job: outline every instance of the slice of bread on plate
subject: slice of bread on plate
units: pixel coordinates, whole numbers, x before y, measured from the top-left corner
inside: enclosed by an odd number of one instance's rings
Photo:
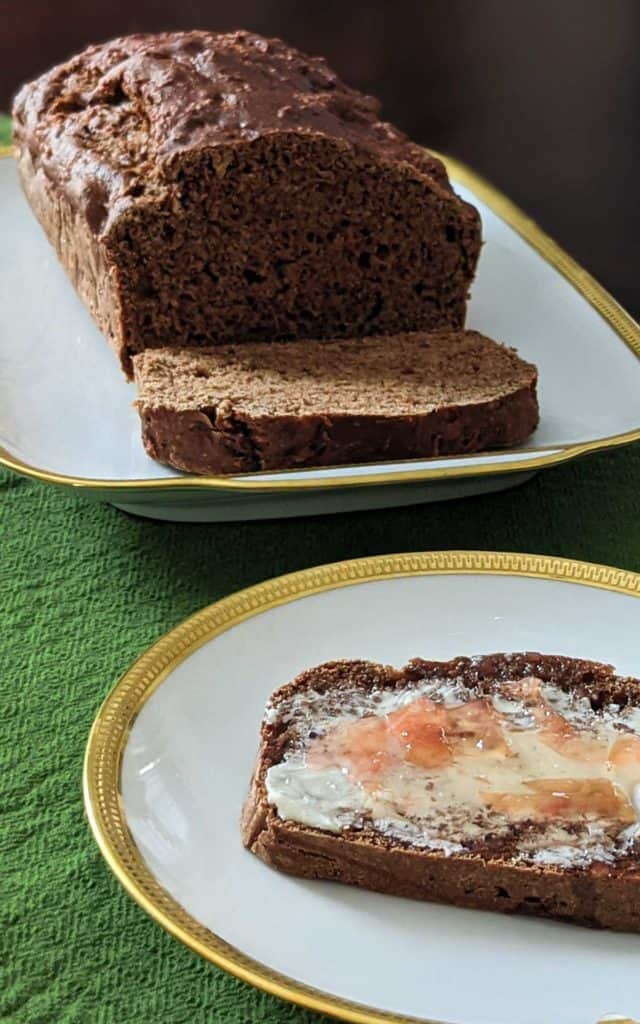
[[[258,761],[243,814],[242,831],[244,844],[270,866],[301,877],[339,881],[384,893],[506,913],[531,914],[596,927],[640,932],[640,680],[617,676],[611,666],[559,656],[523,652],[457,659],[442,663],[416,659],[400,670],[364,661],[334,661],[306,671],[274,694],[264,716]]]
[[[204,350],[182,349],[147,350],[133,358],[143,439],[148,455],[177,469],[200,474],[225,474],[466,454],[522,443],[538,425],[537,368],[519,358],[516,352],[473,331],[446,331],[433,333],[415,332],[382,337],[321,342],[278,342],[220,346]]]

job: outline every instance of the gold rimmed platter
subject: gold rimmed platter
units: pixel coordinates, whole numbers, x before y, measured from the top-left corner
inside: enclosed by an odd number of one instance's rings
[[[513,345],[540,368],[541,425],[528,446],[520,450],[408,462],[252,474],[235,477],[197,477],[177,474],[147,458],[141,446],[132,385],[125,383],[109,349],[70,284],[20,192],[14,160],[6,149],[0,162],[0,207],[5,243],[0,250],[0,280],[4,295],[0,349],[5,393],[0,409],[0,464],[43,481],[76,490],[87,497],[116,504],[127,511],[156,518],[206,520],[258,518],[350,510],[446,499],[500,489],[525,481],[534,471],[640,439],[640,328],[594,280],[504,196],[457,160],[445,160],[456,189],[480,208],[486,241],[469,309],[468,325]]]
[[[142,450],[131,385],[124,381],[113,357],[72,288],[20,192],[14,163],[5,149],[0,165],[0,207],[5,243],[0,252],[0,281],[5,297],[0,345],[5,394],[0,411],[0,464],[43,481],[71,488],[93,500],[111,502],[130,512],[159,518],[205,520],[259,518],[372,508],[480,494],[522,482],[534,471],[640,439],[640,330],[629,315],[580,267],[505,197],[457,160],[445,159],[457,190],[481,209],[485,243],[468,315],[469,326],[511,343],[540,367],[542,419],[540,428],[524,449],[476,456],[227,477],[200,477],[177,474],[147,458]]]

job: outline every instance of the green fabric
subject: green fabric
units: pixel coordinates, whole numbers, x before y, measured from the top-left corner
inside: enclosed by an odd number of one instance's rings
[[[0,114],[0,147],[11,144],[11,121],[8,116]]]
[[[257,992],[201,960],[163,932],[124,893],[103,863],[86,825],[81,797],[81,770],[86,737],[100,703],[114,681],[152,641],[194,611],[232,591],[277,574],[333,560],[394,551],[448,548],[517,550],[564,555],[640,570],[640,445],[542,473],[523,487],[496,495],[436,505],[323,518],[214,525],[163,524],[129,517],[110,507],[91,504],[66,492],[5,473],[0,476],[0,602],[3,630],[0,652],[1,723],[0,748],[1,865],[0,924],[0,1021],[135,1024],[222,1022],[245,1024],[315,1021],[319,1018]]]
[[[0,619],[3,629],[0,650],[0,880],[0,1020],[24,1024],[190,1024],[217,1022],[248,1024],[319,1021],[316,1017],[251,989],[196,957],[152,923],[115,882],[99,855],[84,819],[81,790],[82,761],[87,734],[99,705],[114,681],[153,640],[196,610],[234,590],[284,572],[339,559],[397,551],[454,548],[520,550],[569,556],[640,570],[640,445],[543,473],[523,487],[492,496],[429,506],[310,519],[215,525],[164,524],[131,518],[109,507],[92,504],[70,494],[0,471]],[[0,144],[10,141],[10,121],[0,116]]]

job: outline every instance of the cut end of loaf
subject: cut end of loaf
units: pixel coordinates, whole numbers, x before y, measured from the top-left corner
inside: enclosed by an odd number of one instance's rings
[[[538,425],[537,370],[514,351],[473,331],[441,331],[323,342],[226,345],[207,350],[179,349],[148,350],[134,357],[134,368],[145,447],[153,457],[185,471],[210,474],[433,457],[439,455],[468,453],[522,443]]]

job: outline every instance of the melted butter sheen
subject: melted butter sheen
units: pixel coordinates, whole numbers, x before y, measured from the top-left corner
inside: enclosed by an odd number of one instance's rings
[[[449,854],[471,848],[489,836],[508,835],[515,825],[526,823],[515,851],[515,858],[565,866],[583,865],[595,859],[610,861],[629,848],[639,834],[640,744],[638,716],[634,712],[594,713],[586,701],[572,700],[562,691],[527,680],[504,685],[490,701],[467,691],[452,691],[451,683],[392,693],[373,704],[363,695],[359,709],[351,703],[349,715],[316,721],[306,709],[312,735],[279,764],[269,768],[266,780],[268,798],[281,818],[332,832],[371,828],[393,839]]]

